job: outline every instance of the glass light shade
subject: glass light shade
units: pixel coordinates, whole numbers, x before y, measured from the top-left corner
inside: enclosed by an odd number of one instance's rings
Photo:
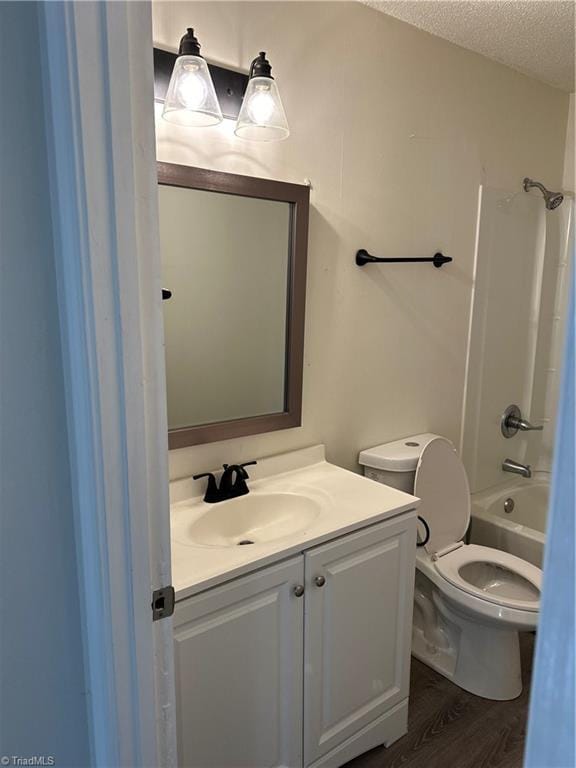
[[[166,95],[162,116],[166,120],[176,124],[188,127],[203,127],[215,125],[223,121],[223,117],[215,90],[206,61],[202,57],[193,55],[181,55],[176,60]]]
[[[249,81],[238,118],[235,133],[239,138],[262,141],[275,141],[284,139],[289,136],[289,128],[279,92],[275,81],[269,77],[252,77]]]

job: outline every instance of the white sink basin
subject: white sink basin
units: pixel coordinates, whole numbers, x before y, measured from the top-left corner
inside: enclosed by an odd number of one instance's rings
[[[180,518],[180,525],[172,532],[175,539],[183,544],[219,547],[231,547],[269,542],[292,534],[307,527],[320,513],[321,507],[317,501],[301,494],[277,492],[279,493],[251,493],[247,495],[215,504],[196,519],[186,522]]]

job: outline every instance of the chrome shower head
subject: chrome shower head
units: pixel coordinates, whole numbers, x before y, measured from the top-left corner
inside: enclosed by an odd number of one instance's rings
[[[546,206],[549,210],[553,210],[558,207],[562,203],[564,198],[563,194],[559,193],[548,192],[545,196],[545,202]]]
[[[544,185],[527,177],[523,181],[523,185],[524,191],[528,192],[529,188],[536,187],[542,192],[545,202],[546,208],[549,210],[555,210],[563,201],[564,197],[562,193],[552,192],[547,189]]]

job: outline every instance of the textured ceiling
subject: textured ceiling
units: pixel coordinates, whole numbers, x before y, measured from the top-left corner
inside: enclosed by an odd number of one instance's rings
[[[554,86],[570,92],[574,92],[575,46],[575,3],[568,0],[368,0],[367,5],[419,28],[497,61]]]

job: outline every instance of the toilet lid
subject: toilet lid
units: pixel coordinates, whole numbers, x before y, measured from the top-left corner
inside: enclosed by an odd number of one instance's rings
[[[434,554],[454,543],[461,541],[468,527],[470,516],[470,492],[467,476],[463,465],[453,445],[446,438],[436,437],[427,444],[421,454],[415,475],[414,495],[422,499],[418,514],[425,519],[430,529],[430,538],[424,547],[429,554]]]

